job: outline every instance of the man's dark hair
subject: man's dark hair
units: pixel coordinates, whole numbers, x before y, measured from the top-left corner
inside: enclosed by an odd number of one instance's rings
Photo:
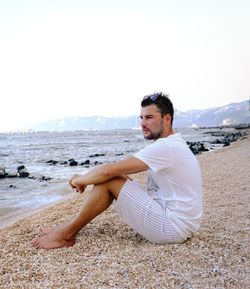
[[[156,105],[156,106],[160,112],[162,117],[169,113],[171,116],[171,125],[173,124],[174,114],[173,104],[172,103],[167,94],[164,95],[162,92],[158,92],[150,95],[146,95],[141,102],[141,107],[145,107],[153,104]]]

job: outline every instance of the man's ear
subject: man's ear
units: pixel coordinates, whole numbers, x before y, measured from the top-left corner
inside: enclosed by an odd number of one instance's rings
[[[165,116],[165,119],[166,125],[171,126],[171,121],[172,119],[170,114],[168,112]]]

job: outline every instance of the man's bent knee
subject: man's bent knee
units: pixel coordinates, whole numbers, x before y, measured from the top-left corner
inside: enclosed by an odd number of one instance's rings
[[[117,199],[123,186],[128,179],[130,179],[130,178],[124,175],[123,176],[119,176],[109,180],[107,183],[107,187],[109,192],[113,195],[115,199]]]

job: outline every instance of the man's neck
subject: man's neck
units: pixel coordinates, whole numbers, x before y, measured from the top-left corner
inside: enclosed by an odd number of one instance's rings
[[[173,135],[175,133],[171,127],[170,129],[169,129],[164,133],[162,137],[166,138],[170,136],[171,135]]]

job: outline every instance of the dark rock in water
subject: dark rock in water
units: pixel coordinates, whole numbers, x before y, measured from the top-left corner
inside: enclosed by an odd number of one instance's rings
[[[222,144],[223,143],[222,140],[218,139],[215,140],[210,143],[215,144]]]
[[[18,172],[23,170],[26,169],[24,165],[21,165],[17,167],[17,170]]]
[[[99,165],[103,163],[101,162],[95,161],[94,165],[95,163],[95,165]]]
[[[89,165],[90,164],[90,160],[86,160],[86,161],[81,163],[80,165]]]
[[[92,158],[95,157],[106,156],[104,155],[106,154],[95,154],[88,156]]]
[[[73,159],[69,159],[69,166],[77,166],[78,164],[78,162]]]
[[[188,145],[190,149],[195,155],[200,153],[203,152],[209,151],[209,149],[205,148],[204,143],[198,142],[187,142]]]
[[[29,177],[29,172],[25,171],[20,171],[19,173],[19,177],[24,178]]]
[[[6,173],[5,168],[4,166],[0,166],[0,178],[5,178],[6,177]]]
[[[11,184],[10,186],[9,184],[9,188],[16,188],[16,186]]]
[[[227,138],[224,138],[222,142],[224,147],[227,146],[229,146],[231,142],[229,138],[225,137]]]
[[[45,162],[52,165],[55,165],[59,162],[55,160],[49,160]]]
[[[204,144],[205,143],[201,143],[200,150],[202,152],[206,152],[210,150],[206,148]]]
[[[124,153],[116,153],[115,156],[120,156],[124,155]]]
[[[210,132],[205,132],[205,134],[211,134],[211,136],[218,137],[223,137],[227,135],[228,133],[225,131],[214,131]]]
[[[40,176],[39,179],[40,183],[42,181],[47,181],[52,180],[52,178],[43,176]]]
[[[232,133],[226,133],[224,132],[223,134],[219,135],[218,134],[215,136],[222,136],[222,138],[221,139],[217,139],[212,142],[212,144],[222,144],[224,146],[229,146],[231,142],[237,141],[237,140],[243,136],[244,135],[240,132]]]
[[[30,174],[29,173],[24,165],[21,165],[17,167],[17,169],[19,177],[23,178],[28,177],[29,177]]]

